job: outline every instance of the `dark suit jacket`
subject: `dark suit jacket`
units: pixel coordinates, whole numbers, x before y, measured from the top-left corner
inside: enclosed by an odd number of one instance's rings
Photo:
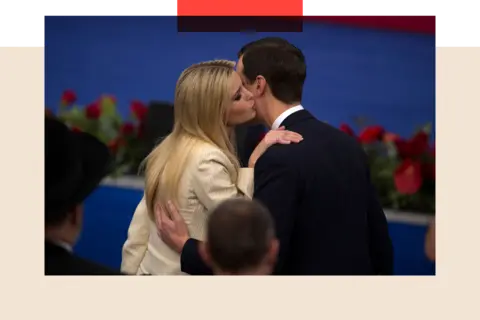
[[[123,275],[119,272],[91,262],[81,258],[71,253],[65,249],[48,241],[45,241],[45,275]]]
[[[362,148],[355,140],[344,133],[316,119],[307,110],[301,110],[287,117],[282,124],[289,130],[302,134],[304,140],[298,144],[282,145],[275,145],[269,148],[257,162],[255,169],[255,187],[254,198],[264,203],[273,215],[280,244],[279,258],[274,274],[281,275],[393,275],[393,250],[388,231],[387,221],[370,180],[370,175],[367,160]],[[196,240],[191,239],[186,244],[182,253],[182,270],[190,274],[211,274],[199,257]]]

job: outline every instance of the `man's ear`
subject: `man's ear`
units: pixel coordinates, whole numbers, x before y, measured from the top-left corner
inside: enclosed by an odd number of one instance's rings
[[[256,77],[255,84],[255,89],[258,95],[260,96],[265,94],[267,88],[267,84],[266,79],[262,76],[260,75]]]
[[[72,208],[72,209],[69,213],[68,218],[71,224],[81,226],[83,222],[83,204],[79,204]]]
[[[200,242],[198,249],[201,257],[205,263],[206,264],[211,267],[212,265],[211,257],[208,248],[208,243],[206,242]]]
[[[272,265],[272,266],[276,264],[279,250],[279,243],[278,239],[274,238],[271,241],[270,247],[268,252],[267,255],[268,263]]]

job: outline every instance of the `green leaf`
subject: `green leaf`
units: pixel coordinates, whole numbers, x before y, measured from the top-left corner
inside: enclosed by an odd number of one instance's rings
[[[107,97],[102,97],[100,102],[101,114],[102,117],[115,117],[117,114],[116,106],[114,102],[111,98]]]
[[[423,126],[422,130],[428,135],[431,135],[432,131],[432,125],[431,123],[427,123],[427,124]]]

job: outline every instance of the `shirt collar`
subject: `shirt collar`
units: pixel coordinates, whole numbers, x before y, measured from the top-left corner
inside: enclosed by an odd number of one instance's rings
[[[273,123],[271,129],[274,130],[278,129],[283,121],[289,116],[294,113],[296,112],[304,109],[302,105],[298,105],[294,107],[292,107],[284,111]]]
[[[51,242],[58,246],[62,248],[71,253],[73,252],[72,247],[72,246],[67,243],[63,241],[57,240]]]

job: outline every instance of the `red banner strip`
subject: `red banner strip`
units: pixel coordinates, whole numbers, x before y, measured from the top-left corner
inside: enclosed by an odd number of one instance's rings
[[[305,22],[323,22],[336,23],[345,25],[349,25],[357,27],[362,27],[409,32],[415,32],[429,34],[435,34],[435,16],[305,16],[303,18]]]
[[[177,15],[180,16],[303,16],[303,0],[290,0],[286,1],[264,0],[244,0],[240,1],[216,0],[177,0]]]

